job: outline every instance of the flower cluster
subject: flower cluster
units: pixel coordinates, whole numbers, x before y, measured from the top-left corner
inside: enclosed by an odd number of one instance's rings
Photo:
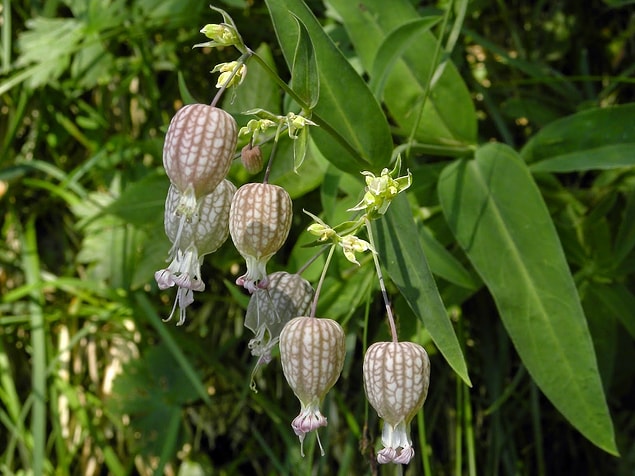
[[[273,350],[278,344],[284,376],[300,402],[300,411],[290,424],[300,441],[301,455],[306,434],[328,425],[320,407],[327,393],[336,383],[343,368],[346,351],[346,337],[341,325],[333,319],[315,317],[320,290],[334,251],[339,248],[347,260],[359,266],[357,254],[370,251],[374,260],[391,327],[393,341],[373,343],[366,351],[363,366],[364,389],[369,402],[383,421],[382,448],[376,456],[379,463],[409,464],[414,454],[409,425],[426,400],[430,374],[429,356],[420,345],[410,342],[399,342],[373,240],[371,222],[385,214],[392,200],[412,184],[411,173],[399,177],[401,162],[399,156],[393,170],[383,169],[379,176],[364,170],[366,186],[362,200],[348,211],[359,212],[357,218],[332,227],[313,214],[306,212],[314,221],[306,230],[317,238],[314,244],[332,244],[316,291],[301,275],[279,271],[267,275],[267,263],[286,241],[291,226],[293,205],[288,192],[282,187],[268,183],[270,160],[262,183],[246,183],[237,189],[226,177],[240,136],[249,140],[239,154],[248,173],[257,173],[264,168],[260,144],[273,139],[276,143],[285,131],[294,144],[294,167],[298,168],[305,155],[309,126],[317,125],[309,119],[311,110],[279,116],[260,109],[245,112],[257,116],[237,132],[237,124],[230,114],[212,105],[192,104],[178,110],[169,125],[163,149],[163,164],[171,183],[165,203],[165,232],[172,244],[167,267],[156,272],[155,279],[160,289],[177,288],[176,299],[167,321],[179,310],[178,326],[185,322],[187,308],[194,300],[194,293],[205,289],[201,268],[203,257],[217,250],[229,237],[246,263],[246,271],[235,282],[251,293],[243,324],[255,334],[247,346],[258,359],[252,377],[252,387],[255,391],[254,372],[272,359]],[[196,47],[236,47],[243,55],[239,60],[217,65],[212,72],[219,72],[217,100],[225,89],[240,84],[246,73],[245,59],[253,53],[244,44],[231,18],[223,10],[215,9],[223,14],[224,23],[207,25],[200,31],[211,40]],[[366,228],[369,242],[357,235]],[[319,448],[324,452],[318,435]]]
[[[230,203],[237,188],[224,178],[230,167],[237,140],[237,126],[232,116],[218,108],[202,104],[192,104],[179,109],[169,124],[164,144],[163,155],[163,164],[171,183],[166,200],[164,221],[166,233],[172,244],[168,259],[171,264],[155,273],[155,278],[160,289],[178,286],[177,297],[168,321],[179,306],[179,326],[185,322],[186,308],[194,301],[193,292],[206,289],[200,272],[202,257],[219,248],[228,237]]]

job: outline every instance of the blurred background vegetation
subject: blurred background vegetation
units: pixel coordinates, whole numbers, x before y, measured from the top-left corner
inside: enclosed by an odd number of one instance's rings
[[[214,64],[235,59],[234,50],[192,50],[203,24],[220,21],[203,0],[4,0],[1,13],[0,84],[0,343],[0,473],[5,474],[112,475],[141,474],[393,474],[394,467],[378,468],[371,462],[370,441],[380,434],[376,417],[367,408],[361,384],[361,337],[365,329],[374,340],[387,337],[381,314],[372,265],[354,269],[337,262],[318,312],[341,321],[348,333],[348,356],[343,375],[324,405],[330,425],[321,433],[328,455],[320,458],[311,436],[304,460],[289,424],[300,406],[285,382],[276,358],[257,375],[258,393],[248,388],[254,363],[242,321],[248,298],[232,285],[243,263],[230,243],[204,261],[207,290],[198,297],[184,329],[160,322],[172,305],[173,294],[157,291],[152,272],[164,266],[169,243],[163,232],[163,204],[168,184],[160,163],[163,138],[169,120],[190,94],[199,102],[210,102],[215,92]],[[407,468],[409,474],[483,474],[544,474],[635,475],[635,346],[623,327],[590,323],[621,456],[613,457],[582,438],[540,393],[517,356],[486,290],[468,293],[439,276],[438,283],[466,353],[473,389],[465,387],[430,343],[402,299],[394,298],[403,336],[425,343],[432,359],[432,382],[425,410],[412,427],[418,458]],[[540,129],[554,120],[591,107],[624,104],[635,101],[635,8],[629,1],[473,1],[470,5],[452,58],[472,93],[479,125],[479,142],[498,140],[519,149]],[[603,171],[574,172],[560,176],[558,187],[547,180],[540,186],[557,225],[573,272],[601,283],[617,280],[632,291],[635,257],[630,249],[624,266],[589,269],[586,263],[600,263],[607,244],[602,225],[616,231],[635,201],[632,166],[619,171],[621,182],[611,181]],[[326,165],[316,152],[308,164],[315,172],[293,176],[290,163],[273,178],[288,187],[294,200],[295,218],[288,246],[277,255],[269,269],[297,270],[311,253],[299,247],[308,223],[301,209],[316,210]],[[289,79],[264,2],[226,1],[216,5],[230,11],[246,43],[269,58],[284,79]],[[308,5],[357,68],[354,48],[328,2],[312,1]],[[232,113],[258,106],[280,110],[283,96],[267,95],[253,105],[240,95],[225,105]],[[336,205],[340,213],[358,200],[359,177],[345,175],[343,188],[353,190]],[[436,156],[424,155],[417,158],[435,178],[443,165]],[[433,179],[420,184],[418,193],[438,205]],[[420,10],[449,9],[450,1],[412,3]],[[250,179],[238,166],[229,175],[237,185]],[[448,228],[439,225],[439,242],[450,243]],[[562,187],[576,200],[577,210],[562,198]],[[316,264],[304,275],[314,282],[320,270]],[[611,302],[589,303],[611,314]]]

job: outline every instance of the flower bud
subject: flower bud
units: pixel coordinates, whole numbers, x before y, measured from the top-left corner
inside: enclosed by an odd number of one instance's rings
[[[171,121],[166,135],[163,152],[163,163],[169,179],[181,193],[186,193],[189,189],[193,190],[193,196],[197,199],[212,192],[225,177],[230,167],[237,140],[237,125],[232,116],[221,109],[203,104],[192,104],[180,108]]]
[[[290,229],[292,216],[292,203],[287,191],[277,185],[258,183],[248,183],[239,188],[232,200],[230,211],[230,234],[236,248],[246,261],[247,273],[237,279],[237,284],[242,285],[252,293],[256,290],[258,283],[262,280],[261,287],[266,287],[266,263],[280,248],[286,240]]]
[[[345,354],[345,334],[339,323],[331,319],[308,317],[296,317],[286,324],[280,335],[280,356],[285,377],[301,404],[300,414],[292,421],[292,427],[300,440],[303,457],[303,443],[306,433],[327,425],[327,419],[321,413],[319,407],[326,394],[337,380],[342,370]],[[322,454],[324,454],[318,435],[318,441]]]
[[[382,464],[392,462],[406,465],[414,455],[409,425],[413,418],[422,406],[427,395],[430,372],[429,358],[425,350],[420,345],[410,342],[379,342],[371,345],[366,352],[363,365],[364,388],[369,402],[384,421],[382,436],[383,449],[378,452],[377,461]]]
[[[241,155],[241,160],[243,165],[249,174],[255,174],[261,171],[263,167],[263,162],[261,148],[257,145],[253,147],[249,144],[242,148]]]

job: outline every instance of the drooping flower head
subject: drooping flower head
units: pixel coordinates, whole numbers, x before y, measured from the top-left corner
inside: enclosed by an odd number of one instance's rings
[[[170,181],[181,194],[179,208],[183,216],[190,218],[196,213],[200,198],[213,192],[218,185],[226,176],[231,164],[237,141],[237,126],[232,116],[221,109],[203,104],[190,104],[179,109],[171,121],[166,134],[163,151],[163,164]]]
[[[173,286],[178,286],[177,296],[172,311],[166,320],[170,320],[178,305],[180,311],[178,325],[182,325],[185,321],[186,309],[193,301],[193,291],[204,291],[205,285],[201,276],[201,264],[204,256],[217,250],[227,239],[229,232],[229,211],[231,200],[236,188],[229,180],[223,180],[212,193],[202,197],[197,213],[189,219],[184,219],[179,210],[182,196],[175,186],[171,184],[166,200],[164,221],[166,233],[173,245],[170,255],[171,262],[168,267],[155,272],[155,279],[160,289],[166,289]]]
[[[272,349],[277,345],[283,327],[293,318],[307,313],[313,296],[313,289],[309,283],[299,275],[282,271],[269,274],[267,288],[258,288],[251,296],[245,317],[244,325],[256,335],[249,343],[252,355],[259,357],[253,372],[252,377],[260,366],[270,361]],[[252,389],[256,389],[252,378]]]
[[[303,442],[307,433],[327,425],[327,419],[321,414],[320,405],[326,394],[337,380],[343,367],[345,352],[345,334],[340,325],[332,319],[309,317],[296,317],[286,324],[280,335],[280,353],[284,375],[301,404],[300,414],[292,421],[292,427],[301,444],[301,453],[303,457]],[[325,453],[317,436],[322,455]]]
[[[410,433],[410,423],[425,401],[429,385],[430,367],[428,355],[421,345],[410,342],[379,342],[371,345],[366,352],[363,365],[364,388],[369,402],[384,421],[382,436],[383,449],[378,452],[377,461],[381,464],[393,462],[407,465],[414,455]]]
[[[267,280],[266,265],[269,260],[280,248],[284,243],[290,230],[292,215],[292,203],[288,193],[282,187],[265,183],[249,183],[240,187],[234,196],[231,204],[229,229],[233,243],[246,262],[247,272],[237,279],[236,283],[253,293],[259,287],[267,287]]]

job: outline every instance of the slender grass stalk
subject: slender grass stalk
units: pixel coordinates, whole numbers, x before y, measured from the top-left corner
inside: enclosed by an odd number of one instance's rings
[[[537,469],[538,467],[537,476],[544,476],[546,472],[544,452],[542,444],[543,440],[543,434],[541,424],[541,419],[539,401],[539,393],[535,382],[531,381],[530,388],[530,396],[531,414],[532,426],[534,434],[534,442],[536,453]]]
[[[3,74],[9,73],[11,62],[12,42],[11,33],[12,35],[11,20],[11,0],[6,0],[3,2],[2,39],[2,64],[0,72]]]
[[[463,464],[462,460],[463,450],[462,446],[463,444],[463,406],[462,404],[464,387],[460,379],[456,377],[456,407],[455,430],[455,434],[454,438],[455,442],[455,463],[454,472],[455,476],[462,476],[462,468]]]
[[[4,455],[3,462],[8,469],[12,467],[13,454],[16,447],[17,447],[21,460],[27,463],[30,459],[29,451],[25,439],[25,430],[22,415],[23,411],[15,385],[15,381],[10,371],[9,359],[4,349],[2,339],[0,339],[0,400],[3,404],[4,408],[0,410],[0,422],[12,437],[8,441],[7,446],[4,450]]]
[[[35,224],[35,216],[30,216],[23,231],[22,237],[22,264],[27,285],[34,286],[28,305],[30,316],[32,359],[32,379],[31,379],[33,403],[31,425],[31,429],[33,441],[32,466],[33,474],[38,475],[43,474],[46,456],[46,401],[47,389],[46,366],[46,334],[43,307],[44,300],[40,286],[40,265],[37,244]]]
[[[469,389],[463,382],[463,408],[464,406],[463,414],[464,418],[463,422],[464,426],[465,442],[467,455],[468,475],[471,476],[476,476],[475,439],[473,424],[473,416]]]
[[[322,286],[326,276],[326,273],[330,264],[336,246],[334,243],[330,248],[320,279],[316,288],[313,301],[311,305],[310,313],[310,317],[315,317],[317,309],[317,306]]]
[[[430,462],[428,446],[426,435],[425,420],[425,416],[423,411],[419,411],[417,417],[418,429],[418,433],[420,444],[420,450],[423,467],[425,476],[432,476],[432,472]]]
[[[197,392],[198,396],[208,405],[212,405],[211,399],[192,365],[183,352],[170,333],[163,324],[162,320],[152,306],[144,292],[141,291],[134,294],[135,301],[142,312],[173,355],[173,356]]]

